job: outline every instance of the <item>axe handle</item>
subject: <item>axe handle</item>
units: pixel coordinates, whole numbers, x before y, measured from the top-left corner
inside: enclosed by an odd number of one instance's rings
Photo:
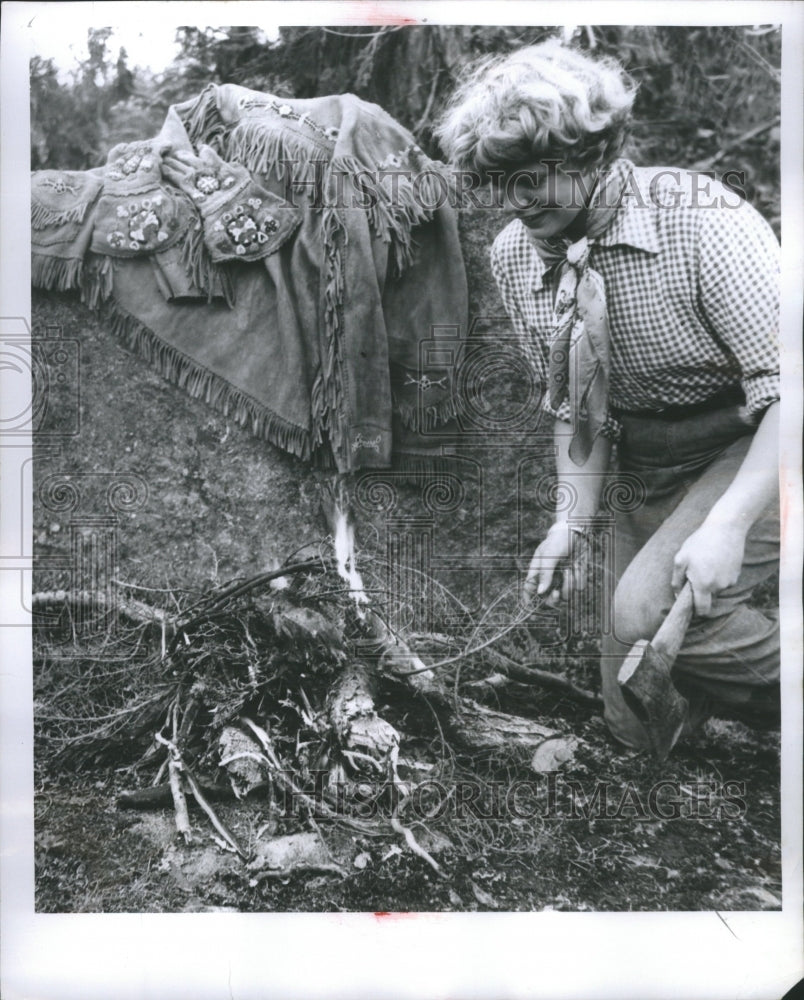
[[[683,642],[694,611],[694,604],[691,584],[686,581],[664,621],[656,633],[650,644],[654,651],[659,652],[667,662],[668,666],[672,666]]]

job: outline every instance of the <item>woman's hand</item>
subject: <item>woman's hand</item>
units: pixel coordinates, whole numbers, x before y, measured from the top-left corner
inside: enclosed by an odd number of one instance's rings
[[[741,571],[744,555],[746,534],[743,526],[732,522],[705,522],[694,533],[687,538],[675,556],[672,583],[674,591],[678,592],[687,578],[692,586],[696,615],[710,616],[713,596],[737,582]]]
[[[534,592],[540,596],[550,591],[555,572],[561,563],[568,562],[573,554],[572,538],[574,533],[565,520],[554,523],[545,538],[534,552],[523,588],[523,598],[527,603],[533,598]],[[551,600],[556,600],[560,597],[567,599],[571,585],[575,589],[583,589],[586,574],[583,566],[577,565],[565,570],[561,590],[555,589],[550,594]]]
[[[523,600],[528,603],[536,593],[540,596],[551,591],[551,600],[568,599],[570,588],[582,590],[587,577],[586,566],[589,553],[587,544],[573,545],[573,538],[578,532],[578,521],[592,517],[598,509],[604,475],[610,466],[611,441],[601,435],[597,437],[582,471],[569,456],[569,443],[572,438],[572,426],[557,418],[554,423],[554,440],[556,447],[557,496],[568,502],[560,510],[571,511],[573,519],[577,519],[574,530],[567,519],[556,520],[532,557],[523,589]],[[575,565],[565,568],[560,589],[553,587],[553,577],[560,564],[572,561]]]

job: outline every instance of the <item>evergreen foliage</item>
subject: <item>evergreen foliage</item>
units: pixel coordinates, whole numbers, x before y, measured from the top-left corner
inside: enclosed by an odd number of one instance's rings
[[[32,167],[85,169],[103,163],[110,145],[157,132],[168,106],[198,93],[208,83],[236,83],[280,96],[310,97],[347,91],[379,104],[411,131],[429,154],[440,155],[431,130],[461,71],[476,58],[532,44],[563,30],[552,27],[419,25],[370,27],[286,27],[272,40],[256,27],[179,27],[180,54],[162,74],[129,68],[124,48],[115,61],[108,50],[109,28],[89,30],[89,54],[68,83],[59,82],[53,61],[36,58],[31,62]],[[742,171],[746,195],[779,230],[779,179],[781,30],[776,26],[581,26],[570,32],[572,42],[585,49],[618,57],[639,83],[631,155],[640,163]]]

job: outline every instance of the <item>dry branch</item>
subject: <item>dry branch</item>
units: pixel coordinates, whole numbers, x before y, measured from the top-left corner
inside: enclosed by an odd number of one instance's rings
[[[155,786],[121,793],[117,799],[117,806],[121,809],[143,810],[161,808],[170,805],[173,801],[171,786],[167,784],[160,784]],[[209,801],[220,801],[235,800],[235,794],[230,786],[218,784],[200,783],[204,796]]]
[[[272,778],[286,791],[291,793],[294,801],[306,806],[312,817],[319,813],[329,819],[336,820],[349,828],[361,833],[375,833],[376,831],[372,824],[340,815],[319,798],[315,798],[302,790],[297,783],[290,778],[280,762],[265,730],[244,715],[240,721],[255,735],[263,748]]]
[[[173,631],[176,626],[175,617],[162,610],[135,599],[119,595],[113,603],[109,602],[103,593],[92,591],[55,590],[35,593],[32,597],[32,608],[35,613],[41,613],[49,609],[67,606],[74,608],[93,608],[108,614],[114,611],[136,624],[147,625],[157,625]]]
[[[184,773],[190,789],[196,801],[208,818],[215,829],[225,841],[242,859],[246,860],[248,856],[244,850],[240,847],[236,839],[229,829],[217,815],[212,807],[206,799],[190,768],[184,763]]]
[[[547,740],[561,738],[562,733],[525,718],[489,709],[468,698],[458,696],[444,687],[435,673],[427,670],[421,659],[402,642],[387,646],[380,660],[381,668],[391,676],[397,677],[412,691],[426,699],[444,722],[454,737],[470,749],[476,750],[535,749]]]
[[[392,815],[390,819],[392,829],[403,837],[409,849],[416,855],[428,863],[439,876],[444,877],[444,873],[438,864],[426,850],[419,845],[410,829],[402,824],[396,815]]]
[[[180,766],[177,760],[171,755],[168,764],[169,783],[174,807],[176,828],[187,844],[192,843],[193,837],[189,819],[186,798],[182,786]]]
[[[461,698],[457,710],[453,709],[448,719],[451,729],[468,746],[479,749],[497,749],[516,748],[535,749],[547,740],[560,737],[560,732],[546,727],[526,718],[505,713],[483,706],[469,699]]]
[[[342,672],[331,689],[328,700],[328,719],[341,747],[343,755],[354,765],[363,760],[367,761],[381,774],[387,770],[390,755],[399,745],[399,735],[394,727],[378,716],[374,706],[373,680],[367,667],[358,661],[348,665]]]
[[[602,698],[590,691],[576,685],[563,675],[550,672],[520,663],[497,651],[488,649],[486,653],[487,658],[494,664],[495,668],[512,680],[527,684],[536,684],[564,691],[569,696],[592,707],[602,708],[603,704]]]

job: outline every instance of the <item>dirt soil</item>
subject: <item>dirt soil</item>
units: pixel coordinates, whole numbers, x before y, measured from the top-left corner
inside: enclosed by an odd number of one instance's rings
[[[388,699],[380,711],[407,736],[403,756],[426,763],[433,790],[444,790],[444,808],[410,822],[417,841],[438,861],[439,874],[384,822],[370,836],[301,815],[281,815],[259,794],[215,807],[250,855],[270,838],[299,833],[317,834],[332,862],[301,869],[254,869],[218,844],[204,814],[191,809],[194,844],[177,838],[172,808],[133,812],[118,805],[119,794],[151,783],[130,755],[81,761],[53,752],[48,721],[68,684],[80,684],[84,662],[68,640],[57,655],[40,655],[33,665],[36,719],[36,907],[43,912],[575,910],[756,910],[781,908],[779,733],[752,731],[739,722],[711,720],[661,765],[614,745],[598,711],[545,688],[515,684],[471,690],[481,699],[581,738],[575,758],[551,776],[534,774],[526,760],[470,757],[424,730],[431,724]],[[67,566],[79,527],[103,516],[113,537],[115,587],[166,607],[232,580],[275,568],[301,548],[327,540],[326,489],[319,475],[172,386],[117,343],[90,312],[68,295],[36,295],[32,320],[37,356],[48,374],[48,396],[36,444],[34,529],[37,591],[76,586]],[[507,347],[502,309],[487,266],[487,248],[501,221],[488,214],[462,220],[476,337],[503,360],[485,367],[475,383],[475,420],[459,453],[463,469],[458,499],[427,510],[433,532],[434,615],[446,632],[482,615],[506,588],[513,592],[548,516],[546,505],[533,502],[551,471],[550,442],[538,432],[527,378]],[[563,633],[561,616],[514,633],[502,649],[533,666],[561,671],[579,686],[598,692],[595,635]],[[384,511],[365,509],[356,528],[364,567],[382,565],[387,525]],[[423,490],[391,478],[399,497],[395,516],[421,515]],[[483,790],[482,803],[460,804],[454,791],[465,777]],[[109,684],[137,685],[130,668],[109,657]],[[128,496],[108,510],[109,485],[128,478]],[[75,503],[59,491],[56,474],[81,495]],[[503,809],[487,809],[486,795],[504,800]],[[770,587],[756,598],[771,605],[776,596]],[[455,688],[483,677],[467,671]]]

